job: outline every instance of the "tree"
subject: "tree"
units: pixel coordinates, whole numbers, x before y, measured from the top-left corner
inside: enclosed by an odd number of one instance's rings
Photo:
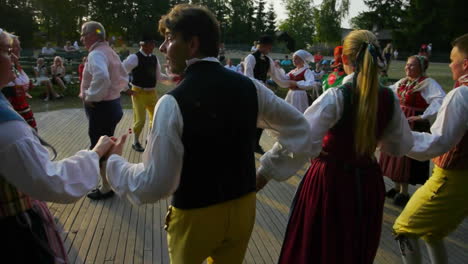
[[[311,44],[314,36],[315,26],[314,28],[313,5],[313,0],[284,0],[285,6],[287,12],[288,18],[279,25],[279,29],[288,33],[295,41],[297,46],[302,47],[306,47],[307,44]]]
[[[267,21],[265,9],[265,1],[263,0],[258,0],[257,5],[255,9],[255,23],[254,21],[255,30],[258,36],[259,35],[264,34],[266,31],[267,24],[266,23]]]
[[[276,14],[274,10],[273,3],[272,5],[271,1],[266,15],[266,26],[265,33],[269,35],[274,35],[274,34],[276,31]]]
[[[14,33],[20,37],[23,47],[33,47],[33,34],[36,30],[38,24],[33,20],[34,14],[34,10],[33,10],[31,1],[27,0],[9,0],[5,1],[1,1],[0,16],[0,24],[2,28],[6,30]]]
[[[406,9],[408,2],[407,0],[365,0],[364,2],[370,9],[370,11],[362,12],[357,16],[351,19],[351,25],[355,28],[366,29],[370,30],[377,29],[391,29],[400,27],[401,20],[404,14],[404,10]]]
[[[349,0],[344,0],[340,1],[334,0],[323,0],[321,6],[320,4],[320,9],[315,9],[314,13],[316,29],[316,33],[315,40],[318,42],[333,44],[334,45],[340,42],[341,38],[341,22],[344,17],[348,14],[349,10]]]
[[[257,37],[255,32],[252,30],[254,23],[253,19],[254,11],[254,6],[252,0],[231,0],[228,5],[230,10],[230,12],[226,20],[226,34],[225,41],[231,43],[243,43],[250,42]]]
[[[393,32],[398,46],[411,51],[417,52],[422,43],[431,43],[439,49],[434,50],[447,52],[451,49],[450,42],[456,37],[466,33],[466,22],[464,21],[465,13],[468,8],[468,2],[463,0],[447,0],[443,1],[433,0],[410,0],[408,7],[403,14],[401,25]]]

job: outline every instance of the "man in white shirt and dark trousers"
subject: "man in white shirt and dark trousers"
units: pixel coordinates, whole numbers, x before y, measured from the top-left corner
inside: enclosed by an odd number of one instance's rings
[[[119,57],[112,49],[105,40],[105,28],[98,22],[91,21],[83,24],[81,31],[81,40],[85,47],[89,52],[84,69],[80,90],[80,95],[83,99],[86,113],[89,123],[88,133],[91,141],[91,149],[93,148],[101,136],[113,136],[116,127],[123,115],[120,99],[120,93],[128,84],[128,76],[121,62]],[[88,194],[88,198],[97,200],[111,197],[113,193],[104,176],[101,186]]]
[[[139,138],[145,124],[147,111],[149,116],[150,128],[152,127],[154,108],[158,98],[156,90],[156,85],[158,80],[168,80],[167,76],[161,73],[161,67],[157,58],[153,53],[155,46],[155,37],[149,33],[144,36],[140,42],[140,50],[136,53],[129,56],[123,63],[125,68],[128,73],[132,73],[133,78],[131,83],[132,85],[131,91],[133,108],[133,114],[134,122],[133,127],[134,137],[132,147],[136,152],[143,152],[144,150],[139,141]]]
[[[166,219],[170,260],[172,264],[182,264],[201,263],[208,258],[208,263],[238,264],[242,263],[255,220],[256,194],[256,178],[284,180],[291,176],[306,163],[311,155],[312,143],[309,125],[301,113],[273,93],[259,82],[224,68],[217,59],[220,35],[219,24],[213,14],[204,7],[189,5],[177,5],[159,21],[159,30],[166,38],[160,49],[166,56],[170,71],[176,74],[183,74],[183,78],[176,88],[160,98],[155,110],[154,124],[143,157],[143,163],[131,164],[120,156],[125,142],[125,136],[118,140],[107,161],[107,177],[112,187],[120,197],[126,197],[135,204],[152,203],[169,196],[174,195]],[[256,173],[254,153],[257,127],[272,129],[277,134],[278,143],[260,159],[261,166]]]
[[[271,52],[273,45],[274,39],[268,35],[260,36],[257,47],[256,51],[246,57],[244,63],[245,61],[244,74],[248,77],[253,78],[265,84],[267,79],[268,73],[276,83],[283,87],[289,87],[287,84],[285,85],[280,81],[281,77],[277,70],[275,69],[273,60],[267,56]],[[259,128],[256,132],[256,143],[255,152],[261,154],[265,154],[260,144],[260,140],[263,130]]]

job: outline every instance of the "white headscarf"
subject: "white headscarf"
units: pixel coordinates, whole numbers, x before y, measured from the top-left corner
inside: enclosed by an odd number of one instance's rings
[[[294,56],[299,56],[304,62],[306,65],[309,62],[314,62],[314,57],[308,52],[304,50],[300,49],[301,50],[297,50],[293,55]]]

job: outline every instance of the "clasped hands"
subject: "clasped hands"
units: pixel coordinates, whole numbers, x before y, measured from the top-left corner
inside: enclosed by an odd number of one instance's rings
[[[128,134],[125,134],[118,138],[115,137],[101,136],[95,147],[91,150],[96,152],[101,160],[107,160],[108,157],[113,154],[122,155],[123,151],[123,148],[125,144]]]

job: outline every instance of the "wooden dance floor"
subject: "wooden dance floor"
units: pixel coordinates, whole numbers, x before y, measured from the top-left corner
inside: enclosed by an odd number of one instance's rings
[[[84,197],[74,204],[64,204],[48,203],[62,232],[62,236],[71,263],[169,263],[166,241],[166,234],[163,228],[168,199],[157,203],[138,207],[132,205],[127,201],[115,196],[110,199],[102,201],[93,201]],[[302,168],[297,175],[282,183],[272,182],[257,195],[257,215],[254,229],[245,258],[244,263],[258,263],[272,264],[277,262],[287,221],[289,207],[296,188],[306,169]],[[38,123],[40,135],[55,147],[59,153],[58,160],[67,157],[88,146],[87,121],[83,109],[69,109],[35,114]],[[385,207],[381,240],[375,263],[400,263],[399,251],[391,233],[391,228],[401,209],[395,206],[387,199]],[[461,226],[447,238],[446,243],[450,258],[450,263],[468,263],[468,223],[466,219]],[[116,135],[120,135],[129,129],[132,123],[132,110],[125,110],[124,116],[117,129]],[[141,154],[131,150],[131,140],[128,141],[124,151],[124,156],[133,162],[140,162]],[[261,142],[265,149],[269,149],[273,141],[265,132]],[[429,263],[423,246],[424,262]],[[209,166],[210,157],[206,157],[207,165]],[[390,181],[386,180],[386,185],[390,187]],[[223,153],[212,153],[217,156]]]

